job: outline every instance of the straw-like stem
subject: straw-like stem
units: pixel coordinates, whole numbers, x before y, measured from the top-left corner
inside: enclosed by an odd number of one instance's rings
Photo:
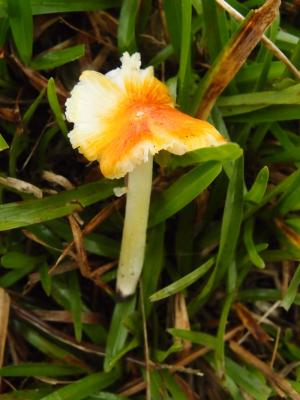
[[[134,294],[142,270],[144,259],[147,226],[152,183],[152,171],[153,159],[149,154],[149,161],[138,166],[128,175],[128,186],[126,206],[125,217],[118,270],[117,275],[117,293],[122,299]]]

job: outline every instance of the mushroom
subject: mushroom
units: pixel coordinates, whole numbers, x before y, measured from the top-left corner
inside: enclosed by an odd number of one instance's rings
[[[153,155],[162,150],[166,150],[174,154],[181,155],[189,151],[204,147],[221,145],[226,142],[220,133],[208,122],[196,119],[177,110],[166,85],[154,77],[153,67],[141,68],[140,53],[129,55],[126,51],[121,58],[121,67],[113,70],[104,75],[91,70],[84,71],[66,103],[66,116],[68,121],[74,123],[74,128],[68,135],[72,145],[90,161],[98,160],[103,176],[111,179],[124,177],[128,173],[128,184],[125,217],[117,277],[117,293],[123,298],[134,294],[143,266],[150,198],[151,194]]]

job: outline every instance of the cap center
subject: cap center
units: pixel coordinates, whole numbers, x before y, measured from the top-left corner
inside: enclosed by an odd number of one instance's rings
[[[139,119],[143,117],[145,113],[143,112],[145,111],[138,111],[135,113],[135,117]]]

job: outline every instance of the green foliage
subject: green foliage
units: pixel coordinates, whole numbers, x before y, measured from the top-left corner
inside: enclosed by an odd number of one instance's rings
[[[137,50],[135,29],[136,27],[136,20],[139,6],[139,2],[136,0],[124,0],[121,7],[119,23],[118,30],[118,48],[121,53],[127,51],[131,54]]]
[[[73,61],[78,59],[84,55],[85,51],[84,45],[76,45],[78,46],[73,46],[66,49],[48,51],[41,54],[34,59],[32,61],[30,65],[32,69],[39,70],[45,70],[52,69]]]
[[[152,294],[149,299],[153,302],[160,300],[173,295],[183,290],[187,287],[195,282],[207,272],[212,266],[214,262],[211,258],[210,260],[194,270],[190,273],[157,292]]]
[[[7,5],[7,9],[9,22],[14,41],[20,57],[22,61],[26,64],[30,62],[32,54],[33,40],[33,24],[31,7],[30,0],[8,0]]]
[[[98,201],[106,198],[112,195],[113,188],[115,184],[114,182],[106,181],[100,181],[98,182],[84,185],[78,188],[58,194],[54,196],[36,200],[28,200],[21,202],[13,202],[1,205],[0,206],[0,214],[1,218],[0,229],[1,231],[19,227],[24,227],[32,224],[50,220],[64,216],[76,211],[80,211],[81,207],[87,206],[93,204]]]
[[[124,346],[126,350],[125,344],[128,334],[128,329],[125,323],[125,319],[134,311],[136,300],[135,296],[131,298],[120,303],[116,303],[113,314],[107,340],[106,353],[104,367],[106,371],[110,371],[115,365],[119,358],[123,355]]]
[[[160,196],[152,205],[150,210],[149,225],[153,226],[167,219],[180,210],[196,197],[218,176],[221,171],[221,164],[214,162],[208,162],[193,169],[181,177],[171,186],[164,192]]]
[[[63,116],[58,100],[56,93],[55,84],[54,78],[50,78],[48,82],[47,91],[47,93],[49,104],[54,115],[57,123],[59,127],[64,135],[67,135],[68,131],[68,129]]]
[[[118,372],[116,370],[106,373],[95,373],[81,379],[75,382],[65,386],[57,390],[52,393],[41,398],[41,400],[54,400],[58,399],[65,400],[77,400],[86,399],[90,395],[111,385],[118,377]]]

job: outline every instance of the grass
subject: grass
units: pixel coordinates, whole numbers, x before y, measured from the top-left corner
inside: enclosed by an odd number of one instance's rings
[[[265,1],[227,1],[247,19],[238,21],[219,6],[223,1],[201,0],[130,1],[82,0],[0,0],[0,42],[2,49],[0,63],[0,148],[1,152],[0,209],[0,350],[1,400],[59,400],[177,399],[300,399],[299,340],[300,226],[299,77],[279,52],[284,53],[297,69],[300,65],[299,5],[284,0],[277,16],[277,0],[267,2],[268,12],[253,13],[250,9],[264,5]],[[119,303],[115,293],[116,267],[123,224],[124,200],[113,195],[113,188],[125,186],[123,180],[109,181],[101,176],[97,165],[89,163],[72,149],[66,135],[71,128],[64,118],[64,103],[83,69],[93,69],[106,72],[118,66],[120,54],[125,50],[141,52],[143,65],[154,64],[156,76],[166,82],[182,110],[209,119],[231,143],[217,148],[202,149],[180,157],[162,153],[156,157],[145,262],[140,286],[135,296]],[[263,30],[277,48],[276,56],[261,41]],[[246,36],[259,26],[254,35]]]

